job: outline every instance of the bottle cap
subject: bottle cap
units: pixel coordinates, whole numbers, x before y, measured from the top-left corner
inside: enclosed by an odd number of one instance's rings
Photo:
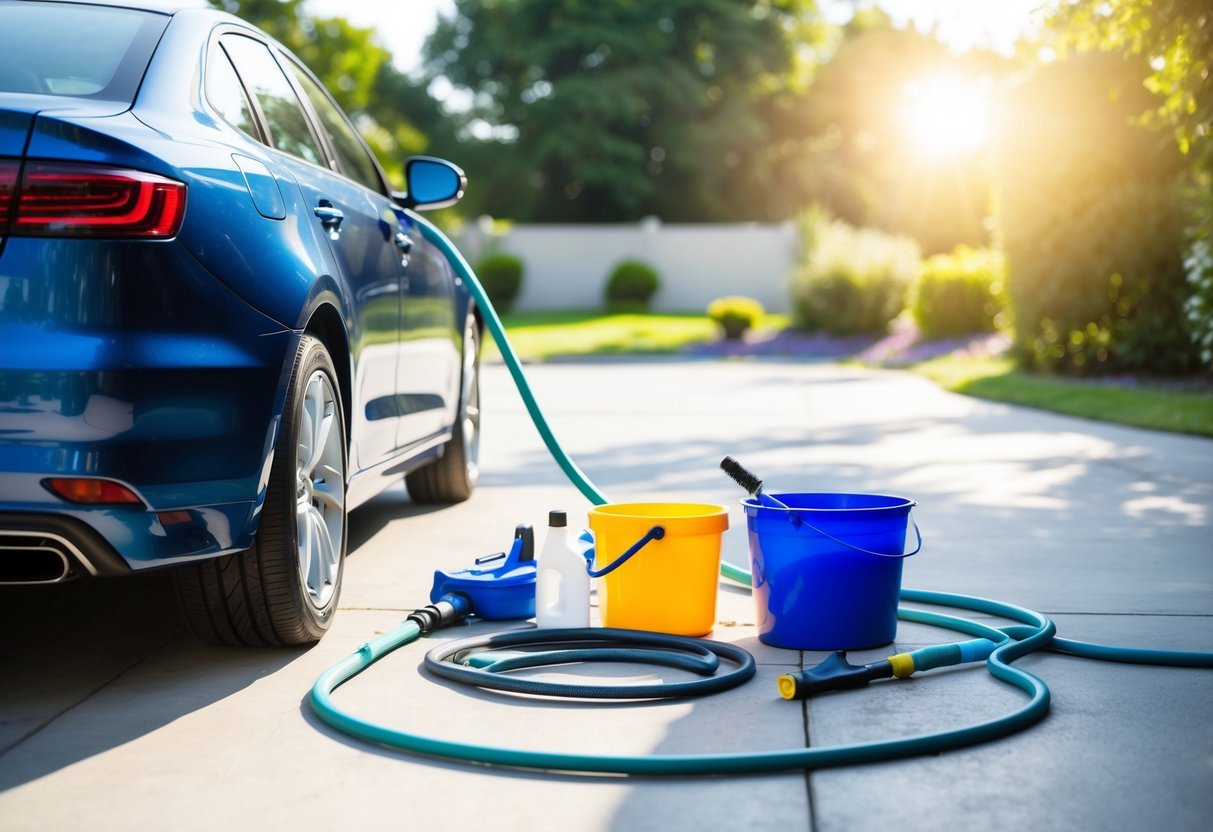
[[[561,510],[553,510],[549,512],[549,519],[548,523],[549,527],[553,527],[562,528],[567,526],[567,516],[565,511]]]

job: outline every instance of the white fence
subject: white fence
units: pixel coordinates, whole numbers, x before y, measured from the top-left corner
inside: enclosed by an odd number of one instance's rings
[[[487,218],[467,226],[456,240],[472,264],[489,251],[502,251],[521,258],[525,270],[522,288],[515,310],[601,308],[606,280],[613,267],[624,259],[638,259],[654,267],[662,283],[652,305],[656,311],[703,311],[712,300],[726,295],[744,295],[760,301],[768,312],[789,312],[788,281],[800,246],[799,236],[793,224],[663,224],[653,218],[627,225],[515,225],[495,234],[492,221]]]

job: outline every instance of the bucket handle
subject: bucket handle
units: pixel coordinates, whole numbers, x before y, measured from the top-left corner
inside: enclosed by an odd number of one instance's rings
[[[587,573],[592,577],[602,577],[618,568],[622,565],[651,541],[663,539],[666,533],[662,526],[656,525],[643,535],[640,539],[613,561],[598,571],[592,568],[591,561],[587,561]]]
[[[914,530],[918,542],[912,551],[895,554],[874,551],[865,549],[834,536],[800,518],[799,525],[803,525],[826,538],[855,551],[876,556],[890,558],[903,558],[916,554],[922,549],[923,539],[920,529],[911,514],[909,518]]]

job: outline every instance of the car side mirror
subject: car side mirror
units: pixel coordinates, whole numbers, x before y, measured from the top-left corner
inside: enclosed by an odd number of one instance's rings
[[[424,210],[441,208],[453,205],[463,196],[466,185],[466,176],[460,168],[445,160],[431,157],[417,156],[406,159],[404,172],[407,191],[403,194],[393,194],[396,202],[406,208]]]

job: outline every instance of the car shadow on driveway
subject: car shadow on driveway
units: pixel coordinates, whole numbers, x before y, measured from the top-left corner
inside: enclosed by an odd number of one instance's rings
[[[360,548],[389,524],[402,519],[429,514],[449,508],[450,504],[424,504],[413,502],[402,485],[387,490],[350,512],[347,545],[347,556],[355,554]]]
[[[4,587],[0,596],[10,615],[9,635],[0,646],[0,664],[5,670],[5,684],[0,687],[0,792],[26,783],[136,739],[233,694],[296,659],[303,650],[238,650],[204,646],[184,630],[177,610],[169,575],[163,573],[120,579],[97,579],[50,586]]]
[[[214,647],[202,644],[184,626],[177,607],[170,573],[159,572],[117,579],[88,579],[53,585],[0,587],[0,600],[9,615],[6,636],[0,643],[0,664],[6,681],[0,687],[0,791],[8,790],[130,742],[229,697],[308,654],[309,647],[263,649]],[[352,553],[401,514],[424,514],[444,507],[413,505],[400,489],[377,498],[350,515],[348,550]]]

